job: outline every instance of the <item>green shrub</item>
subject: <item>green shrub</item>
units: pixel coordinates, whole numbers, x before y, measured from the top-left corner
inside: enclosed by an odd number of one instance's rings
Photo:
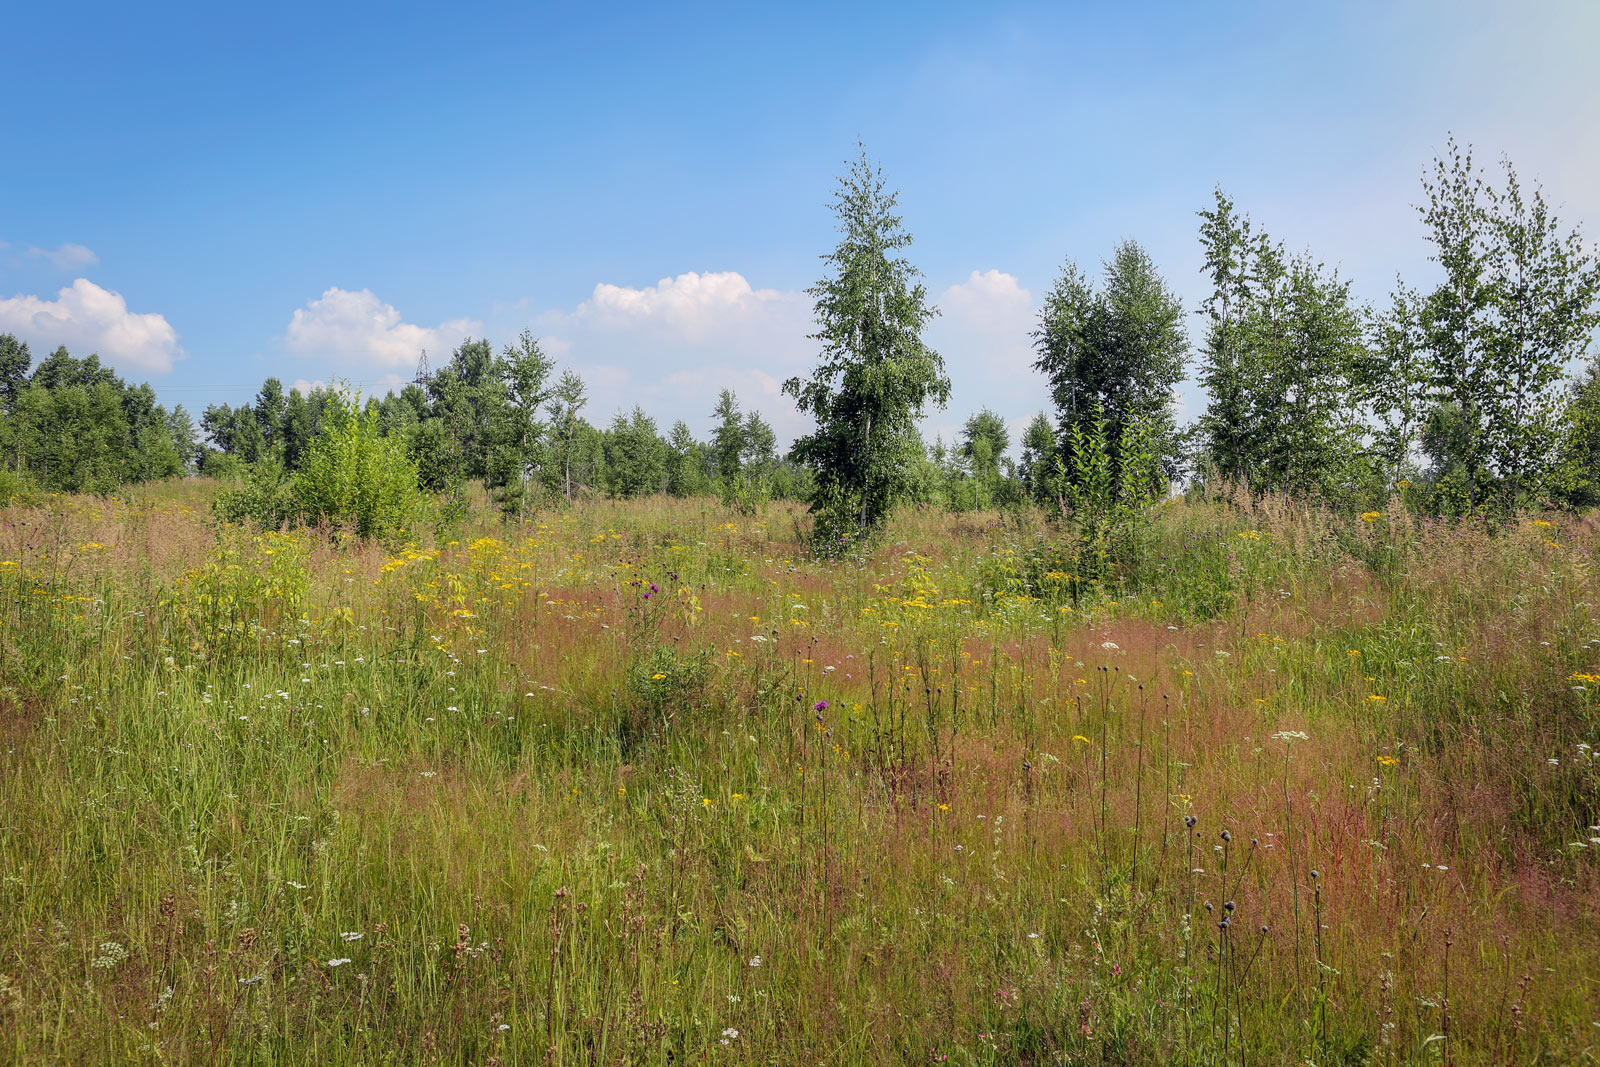
[[[253,464],[239,464],[232,484],[218,495],[213,503],[213,514],[223,522],[240,524],[249,523],[271,530],[280,529],[292,521],[295,513],[291,480],[280,463],[269,459]]]
[[[423,505],[416,466],[403,439],[382,435],[377,410],[361,411],[354,396],[337,388],[330,396],[320,433],[312,440],[304,465],[292,480],[293,503],[302,521],[347,526],[360,538],[387,538],[401,534],[414,525]]]
[[[13,502],[32,503],[37,493],[37,487],[28,475],[11,471],[0,470],[0,506],[4,506]]]

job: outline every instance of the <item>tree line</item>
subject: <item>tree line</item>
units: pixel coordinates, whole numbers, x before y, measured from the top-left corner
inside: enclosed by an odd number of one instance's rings
[[[527,332],[496,354],[487,340],[467,340],[433,375],[365,403],[382,435],[402,442],[423,490],[445,494],[481,482],[508,516],[522,515],[534,506],[594,492],[627,498],[662,493],[680,496],[720,495],[741,506],[804,492],[807,473],[778,453],[775,431],[757,410],[742,411],[736,394],[724,388],[711,414],[717,422],[709,440],[698,440],[682,419],[663,436],[655,419],[638,406],[616,413],[608,425],[596,426],[583,417],[588,401],[586,384],[573,370],[554,375],[555,364]],[[200,424],[214,447],[201,455],[199,471],[227,478],[257,468],[287,477],[301,468],[334,390],[285,391],[278,380],[269,378],[251,405],[207,407]]]
[[[364,405],[375,436],[401,449],[420,489],[445,494],[481,482],[508,517],[583,494],[717,496],[744,508],[778,496],[808,500],[823,546],[869,537],[896,505],[911,503],[963,510],[1039,505],[1082,511],[1159,498],[1176,483],[1317,496],[1343,506],[1370,506],[1398,493],[1415,509],[1452,515],[1526,506],[1588,507],[1600,502],[1600,368],[1567,369],[1586,357],[1600,314],[1600,264],[1578,229],[1560,223],[1538,187],[1526,188],[1507,159],[1491,177],[1453,139],[1424,175],[1418,215],[1437,271],[1426,287],[1398,279],[1382,307],[1360,303],[1350,281],[1306,252],[1290,253],[1219,190],[1197,219],[1209,291],[1191,315],[1137,241],[1118,243],[1094,276],[1069,259],[1044,299],[1030,341],[1053,404],[1026,424],[1015,461],[1007,420],[987,408],[969,417],[955,441],[923,442],[917,423],[951,395],[942,357],[923,340],[936,311],[907,252],[913,241],[881,172],[862,151],[839,180],[831,207],[841,237],[812,289],[819,362],[783,388],[815,426],[780,456],[771,424],[725,389],[715,401],[711,437],[699,441],[681,419],[666,432],[638,405],[597,427],[586,419],[587,387],[572,369],[560,372],[529,332],[497,353],[487,340],[465,340],[436,373]],[[77,360],[61,348],[35,366],[26,344],[0,336],[0,442],[10,476],[56,490],[99,490],[191,472],[282,486],[304,469],[339,399],[326,387],[300,393],[269,378],[251,404],[207,406],[197,428],[181,406],[164,411],[148,385],[129,386],[92,356]],[[1210,401],[1190,426],[1176,425],[1173,390],[1192,370]]]

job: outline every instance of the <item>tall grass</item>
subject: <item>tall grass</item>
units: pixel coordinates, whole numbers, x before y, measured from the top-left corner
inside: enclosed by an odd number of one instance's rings
[[[390,548],[206,525],[205,488],[186,484],[111,502],[56,497],[0,511],[0,907],[0,1058],[17,1062],[326,1063],[796,1063],[1369,1064],[1591,1063],[1597,1039],[1600,653],[1594,523],[1418,524],[1399,512],[1351,521],[1283,502],[1167,505],[1149,530],[1147,566],[1112,583],[1051,578],[1046,530],[1025,524],[907,513],[871,554],[819,563],[801,553],[797,515],[776,505],[750,517],[704,502],[593,503],[510,528],[478,518],[456,542]]]

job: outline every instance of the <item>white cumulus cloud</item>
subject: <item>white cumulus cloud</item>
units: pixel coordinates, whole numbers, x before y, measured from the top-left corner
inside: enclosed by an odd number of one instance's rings
[[[983,271],[973,270],[966,281],[950,286],[940,295],[939,304],[945,317],[959,328],[988,332],[1010,333],[1025,336],[1032,327],[1033,305],[1030,291],[1022,286],[1016,276],[994,269]]]
[[[330,287],[318,298],[293,313],[284,338],[285,347],[294,354],[325,359],[337,370],[372,371],[414,367],[421,351],[426,349],[437,364],[467,337],[482,333],[481,323],[463,318],[450,320],[431,328],[404,321],[399,311],[367,289],[353,290]]]
[[[740,325],[771,319],[794,319],[794,311],[809,312],[801,294],[771,289],[756,289],[738,272],[689,272],[657,281],[656,285],[636,288],[600,283],[595,286],[591,298],[578,306],[575,316],[603,326],[625,327],[647,325],[666,328],[689,338],[697,339],[728,331]]]
[[[26,294],[0,300],[0,331],[11,333],[28,342],[41,355],[61,344],[80,357],[96,352],[103,361],[121,370],[163,373],[170,370],[175,360],[183,356],[176,331],[161,314],[130,312],[123,296],[81,277],[59,291],[54,301]]]

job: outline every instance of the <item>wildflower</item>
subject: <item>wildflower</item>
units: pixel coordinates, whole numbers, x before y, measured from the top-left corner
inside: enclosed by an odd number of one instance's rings
[[[1360,515],[1361,520],[1368,523],[1373,523],[1383,516],[1381,512],[1370,511],[1365,512]]]
[[[327,961],[327,965],[331,968],[336,968],[353,962],[350,958],[332,958]]]
[[[1089,738],[1082,735],[1073,735],[1072,741],[1087,745],[1092,743]]]
[[[667,677],[665,673],[658,672],[651,675],[651,680],[657,681],[665,679]]]
[[[938,810],[947,812],[951,810],[951,806],[947,803],[940,803],[938,806]]]
[[[364,933],[351,931],[352,932],[344,932],[340,935],[343,940],[347,942],[352,942],[360,940],[364,937]]]
[[[758,954],[752,957],[749,961],[748,965],[753,968],[757,968],[762,966],[764,962],[763,957]]]

